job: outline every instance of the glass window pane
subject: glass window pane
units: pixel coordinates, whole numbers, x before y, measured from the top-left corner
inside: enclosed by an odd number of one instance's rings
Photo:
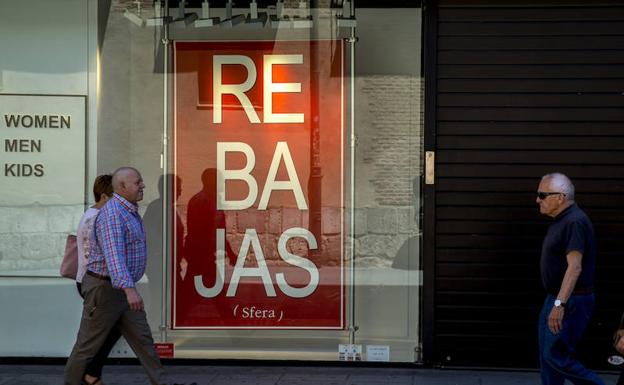
[[[129,164],[140,170],[147,186],[140,207],[148,240],[148,269],[139,284],[155,339],[175,343],[176,357],[337,360],[339,345],[354,342],[362,347],[361,359],[369,359],[367,348],[376,349],[376,359],[408,363],[419,359],[421,214],[422,102],[421,8],[356,8],[355,22],[339,4],[287,2],[270,6],[259,2],[258,14],[245,3],[229,10],[222,4],[203,10],[193,1],[185,10],[169,9],[172,18],[166,29],[158,18],[157,2],[70,0],[56,1],[1,2],[0,28],[8,38],[0,43],[1,50],[16,54],[0,56],[0,133],[3,147],[0,192],[0,277],[0,283],[21,294],[0,304],[7,307],[23,301],[44,314],[64,308],[62,319],[44,354],[65,356],[80,319],[80,305],[72,281],[57,277],[66,235],[73,232],[85,208],[92,204],[91,187],[95,176]],[[12,340],[0,348],[0,355],[35,355]],[[15,317],[46,320],[23,309]],[[0,327],[26,335],[15,322]],[[122,343],[113,355],[128,355]],[[41,293],[37,301],[27,299],[33,292]],[[48,59],[33,58],[33,51]]]
[[[420,8],[404,9],[375,9],[357,9],[358,27],[356,31],[359,39],[356,45],[355,126],[357,141],[355,168],[355,295],[355,323],[359,328],[356,341],[364,345],[380,345],[389,347],[391,360],[405,362],[418,361],[420,290],[422,276],[420,268],[421,233],[420,228],[421,198],[420,194],[422,146],[422,83],[420,67],[421,59],[421,12]]]

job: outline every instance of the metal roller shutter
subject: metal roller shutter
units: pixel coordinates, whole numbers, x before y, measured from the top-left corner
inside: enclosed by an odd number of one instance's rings
[[[610,336],[624,308],[624,100],[624,4],[620,2],[581,2],[443,1],[425,4],[426,74],[426,149],[436,151],[436,185],[425,187],[425,277],[425,286],[424,331],[432,336],[425,339],[425,358],[436,364],[459,366],[537,367],[537,318],[543,295],[539,272],[539,252],[549,220],[539,215],[534,194],[541,175],[558,170],[570,176],[577,187],[577,201],[592,218],[598,238],[597,305],[592,323],[579,353],[591,366],[607,368],[606,358],[610,353]]]

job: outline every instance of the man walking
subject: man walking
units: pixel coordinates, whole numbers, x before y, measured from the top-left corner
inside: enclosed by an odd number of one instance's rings
[[[65,369],[65,385],[80,385],[86,366],[98,351],[113,327],[117,325],[143,366],[152,385],[164,385],[164,371],[154,346],[150,329],[147,321],[142,297],[136,289],[136,283],[143,276],[146,265],[146,242],[142,220],[137,211],[137,204],[143,197],[144,184],[141,175],[135,168],[123,167],[114,172],[112,182],[114,192],[113,196],[101,210],[96,220],[92,236],[90,256],[82,286],[84,297],[83,313],[77,339]]]
[[[544,239],[541,254],[541,269],[542,281],[547,293],[539,318],[539,341],[542,385],[563,385],[566,378],[574,384],[591,384],[604,385],[603,381],[592,371],[574,357],[574,351],[588,325],[594,305],[594,296],[593,292],[596,251],[593,227],[590,220],[574,201],[574,186],[568,177],[557,172],[542,177],[537,193],[537,202],[542,213],[555,219],[550,226]]]

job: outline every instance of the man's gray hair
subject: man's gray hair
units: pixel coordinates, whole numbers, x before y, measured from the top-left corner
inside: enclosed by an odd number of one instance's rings
[[[567,200],[573,201],[575,198],[575,188],[571,180],[565,174],[561,173],[550,173],[543,176],[541,180],[544,181],[549,180],[552,185],[557,189],[557,192],[561,192],[565,194]]]
[[[122,182],[125,181],[125,177],[127,176],[129,172],[135,172],[139,174],[138,170],[132,167],[120,167],[113,172],[112,182],[113,190],[116,192],[120,191]]]

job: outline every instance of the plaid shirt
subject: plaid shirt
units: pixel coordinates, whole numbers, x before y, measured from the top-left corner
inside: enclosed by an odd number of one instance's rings
[[[112,286],[116,288],[128,288],[135,287],[135,283],[142,277],[145,271],[147,258],[145,233],[142,220],[137,211],[138,207],[117,194],[114,194],[112,199],[108,201],[100,211],[97,217],[91,239],[90,255],[87,269],[98,274],[111,277]]]

